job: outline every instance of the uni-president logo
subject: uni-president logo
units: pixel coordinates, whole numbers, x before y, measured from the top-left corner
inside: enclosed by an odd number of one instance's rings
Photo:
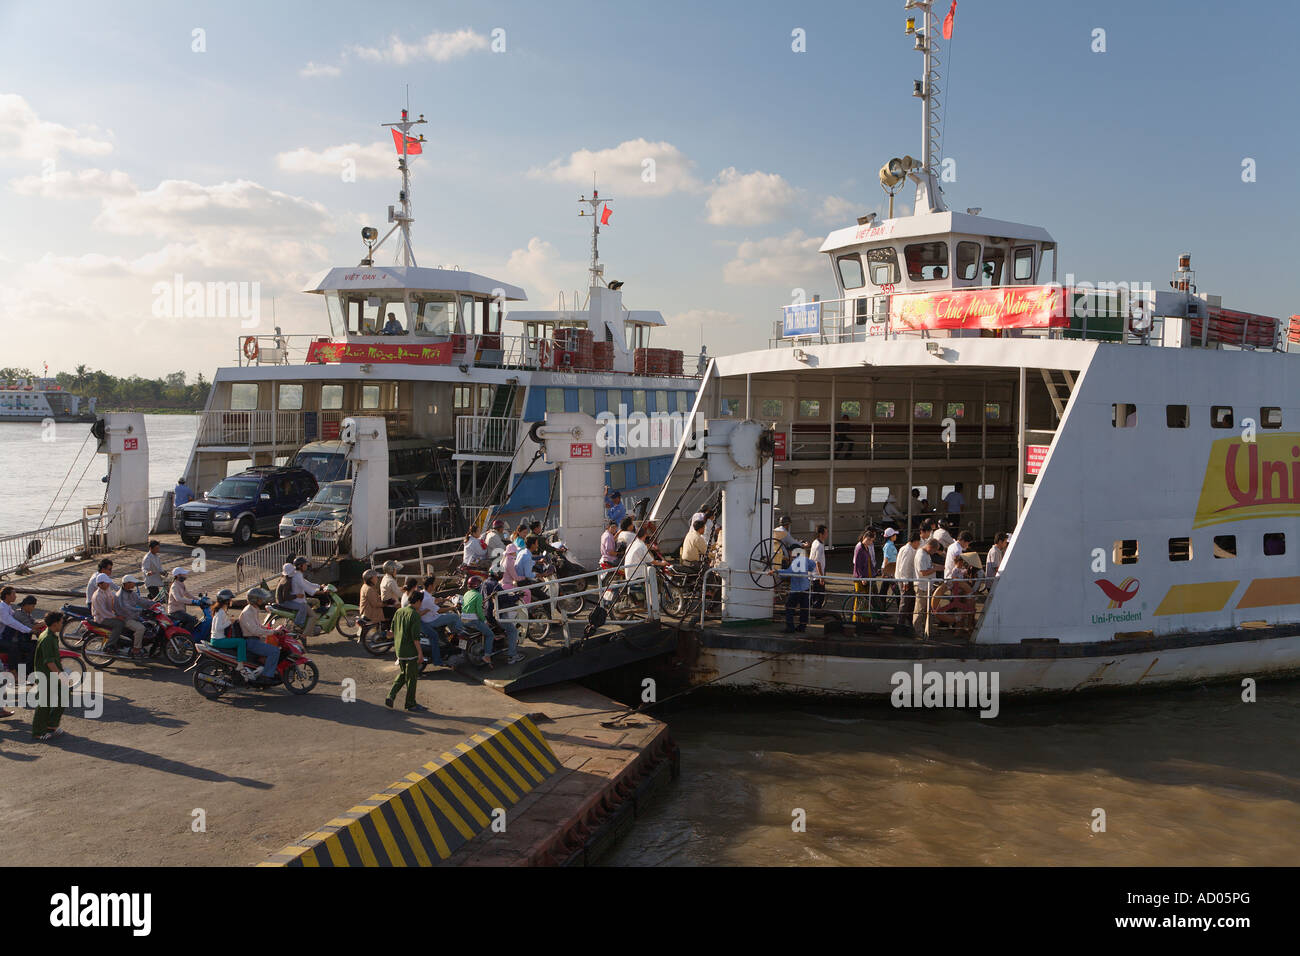
[[[1095,583],[1109,599],[1108,608],[1120,608],[1137,594],[1139,589],[1139,582],[1137,578],[1130,577],[1123,580],[1118,586],[1104,579],[1098,579]]]
[[[1236,438],[1216,440],[1212,446],[1194,520],[1194,528],[1240,520],[1300,516],[1300,433],[1276,433],[1268,435],[1259,434],[1252,443]]]

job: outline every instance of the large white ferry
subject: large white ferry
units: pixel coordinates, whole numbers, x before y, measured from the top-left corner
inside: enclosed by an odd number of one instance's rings
[[[87,400],[62,388],[53,378],[33,378],[0,383],[0,422],[42,422],[49,420],[61,423],[94,420],[96,398],[91,398]]]
[[[698,390],[698,368],[683,369],[681,351],[650,348],[651,333],[666,323],[660,312],[626,309],[620,280],[606,280],[597,243],[609,198],[594,191],[580,200],[593,223],[589,288],[585,301],[574,300],[548,312],[510,308],[527,297],[523,289],[501,280],[452,267],[419,267],[411,245],[412,212],[409,158],[404,151],[396,157],[402,181],[398,204],[389,208],[390,231],[382,237],[370,226],[362,231],[366,252],[359,264],[329,269],[303,291],[323,297],[330,328],[323,335],[247,335],[239,341],[239,364],[217,369],[189,461],[187,476],[198,491],[213,487],[235,464],[272,465],[298,460],[323,478],[343,478],[339,426],[348,415],[381,416],[387,425],[391,477],[422,478],[422,500],[448,506],[462,520],[488,506],[506,520],[543,515],[552,503],[554,466],[538,457],[528,430],[549,412],[585,412],[592,415],[672,414],[683,419]],[[663,485],[675,446],[675,437],[658,447],[610,448],[607,484],[627,498],[649,495]],[[403,150],[419,141],[410,132],[426,121],[403,112],[400,122],[385,124],[398,132]],[[391,238],[396,245],[395,264],[379,265],[376,256]]]
[[[832,231],[820,248],[832,264],[836,298],[788,305],[767,349],[714,359],[705,376],[697,409],[710,423],[707,446],[739,420],[758,422],[770,436],[761,444],[744,499],[724,509],[721,623],[708,607],[688,667],[692,680],[762,690],[889,696],[916,662],[947,678],[972,671],[997,671],[1002,693],[1063,691],[1300,672],[1300,360],[1300,324],[1224,308],[1219,297],[1199,291],[1186,253],[1166,289],[1058,283],[1057,242],[1044,228],[948,209],[938,176],[936,34],[931,2],[911,0],[908,30],[924,56],[922,157],[893,159],[879,173],[892,213]],[[807,540],[825,523],[831,545],[852,547],[863,528],[896,506],[904,530],[916,523],[925,500],[933,511],[956,488],[966,499],[956,522],[986,547],[997,532],[1012,532],[1011,543],[967,641],[943,627],[920,639],[884,628],[813,627],[805,634],[780,634],[769,593],[753,598],[776,514],[789,514],[797,537]],[[690,512],[721,485],[701,482],[686,443],[654,511],[662,522]],[[893,194],[909,181],[916,186],[913,215],[892,216]]]

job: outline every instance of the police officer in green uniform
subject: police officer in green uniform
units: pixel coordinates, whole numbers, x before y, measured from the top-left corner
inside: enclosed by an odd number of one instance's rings
[[[405,710],[415,712],[423,712],[428,710],[416,702],[416,690],[423,656],[419,641],[421,635],[420,618],[418,609],[424,598],[424,591],[417,588],[410,594],[409,603],[394,614],[391,629],[399,672],[385,701],[387,707],[392,708],[397,694],[406,685]]]

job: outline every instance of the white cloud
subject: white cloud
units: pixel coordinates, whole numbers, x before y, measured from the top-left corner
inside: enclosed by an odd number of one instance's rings
[[[579,149],[565,159],[556,159],[543,168],[529,170],[530,177],[558,182],[568,182],[590,189],[595,175],[597,189],[622,192],[624,196],[641,195],[663,196],[676,191],[694,191],[702,186],[690,171],[694,164],[676,147],[666,141],[652,142],[640,138],[620,143],[617,147],[600,150]]]
[[[16,193],[48,199],[71,199],[104,198],[112,196],[133,195],[138,191],[127,173],[117,170],[86,169],[79,171],[55,171],[52,176],[32,175],[12,180],[10,184]]]
[[[299,75],[304,78],[327,77],[336,77],[342,74],[341,68],[337,66],[326,64],[317,64],[313,61],[309,61],[304,67],[299,70]]]
[[[104,155],[113,151],[113,145],[105,140],[97,139],[60,124],[41,120],[23,97],[16,94],[0,94],[0,158],[12,158],[39,162],[56,158],[63,151],[84,155]]]
[[[355,143],[329,147],[319,151],[303,148],[278,154],[276,160],[279,169],[290,172],[341,176],[346,161],[351,160],[355,165],[355,174],[358,179],[378,179],[394,175],[396,164],[395,149],[391,143],[378,142],[365,146]]]
[[[715,225],[755,225],[772,221],[785,213],[798,196],[798,191],[778,174],[761,172],[739,173],[735,167],[729,167],[718,174],[711,186],[711,194],[706,204],[708,222]]]
[[[856,219],[860,205],[838,196],[826,196],[816,213],[816,218],[821,221],[845,225]]]
[[[548,309],[556,307],[559,294],[563,291],[567,302],[575,292],[583,292],[588,284],[585,263],[574,260],[564,260],[554,245],[537,237],[531,237],[526,247],[513,250],[502,269],[488,269],[485,274],[522,287],[528,295],[528,303],[518,307],[526,309]]]
[[[796,229],[783,236],[741,242],[738,246],[734,258],[724,266],[724,281],[731,284],[764,285],[807,282],[830,278],[825,258],[817,253],[822,241],[816,237],[807,237],[802,230]]]
[[[334,222],[322,204],[267,188],[247,179],[207,186],[183,180],[164,180],[154,190],[107,198],[94,225],[116,233],[134,235],[147,234],[172,237],[177,233],[224,233],[231,229],[246,228],[255,236],[301,236],[334,231]]]
[[[446,62],[489,47],[489,41],[487,37],[471,29],[466,28],[452,32],[433,32],[412,44],[405,43],[396,34],[390,38],[386,46],[378,47],[354,46],[351,51],[362,59],[374,62],[389,62],[400,65],[419,60],[431,60],[435,62]]]

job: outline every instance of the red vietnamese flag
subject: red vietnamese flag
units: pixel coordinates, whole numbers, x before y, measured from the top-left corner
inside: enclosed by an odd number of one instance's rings
[[[421,143],[418,139],[409,136],[405,137],[406,145],[406,155],[418,155],[422,153],[422,148]],[[403,151],[403,134],[394,128],[392,130],[396,150],[400,155]]]
[[[609,220],[612,214],[612,210],[605,204],[602,211],[601,218],[601,225],[609,225]]]
[[[953,23],[958,0],[953,0],[950,9],[944,19],[942,27],[942,35],[945,40],[951,39],[953,28]]]

